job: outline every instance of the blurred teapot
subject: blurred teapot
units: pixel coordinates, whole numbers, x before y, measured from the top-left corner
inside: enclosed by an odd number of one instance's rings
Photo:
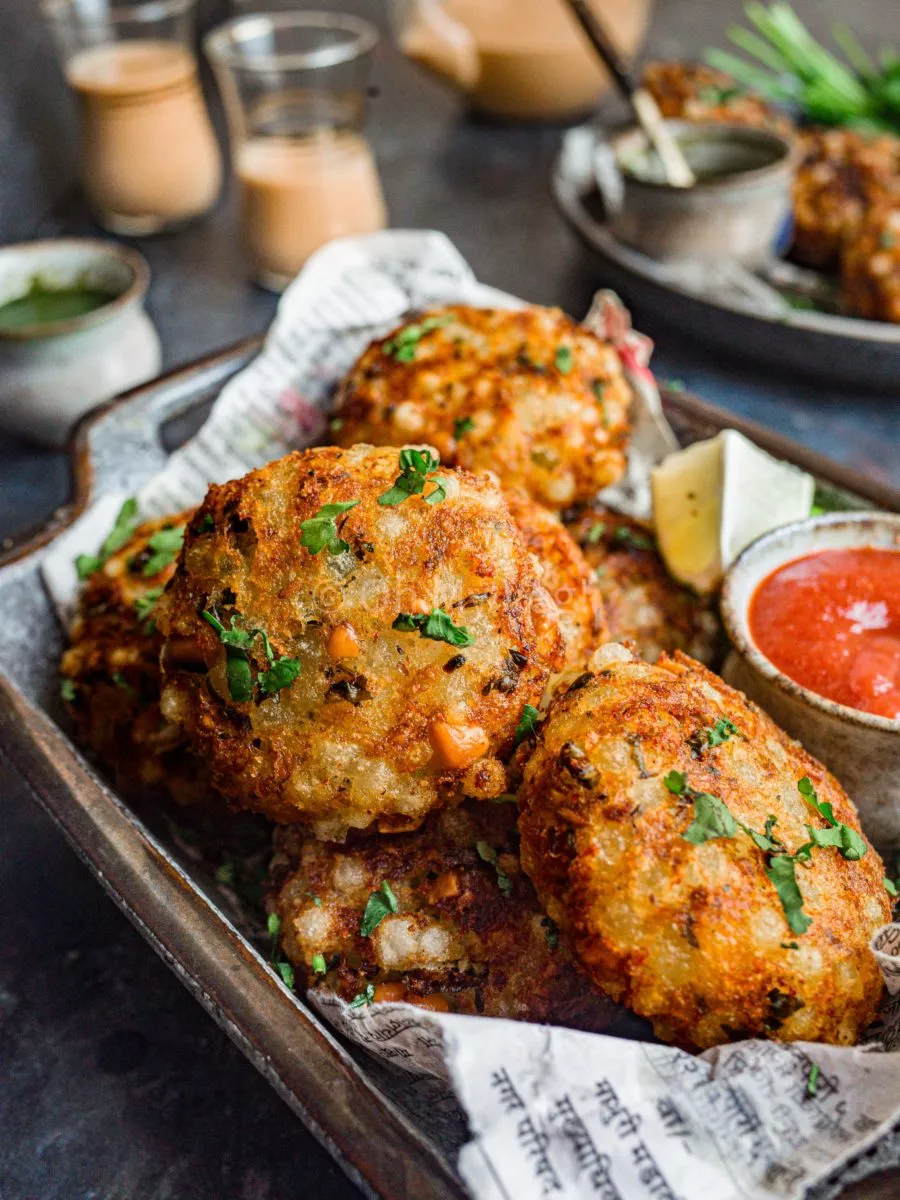
[[[496,117],[518,119],[564,119],[578,117],[590,110],[610,80],[564,0],[391,0],[398,40],[404,53],[466,94],[477,110]],[[645,33],[652,0],[589,0],[624,56],[634,55]]]

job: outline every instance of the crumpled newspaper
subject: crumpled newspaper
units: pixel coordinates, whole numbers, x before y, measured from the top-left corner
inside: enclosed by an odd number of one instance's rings
[[[436,1087],[427,1104],[458,1103],[467,1117],[472,1138],[460,1150],[459,1169],[476,1200],[532,1200],[551,1195],[608,1200],[794,1200],[875,1143],[900,1121],[900,1030],[900,926],[889,926],[876,937],[876,949],[890,995],[874,1045],[849,1048],[804,1044],[738,1043],[695,1057],[677,1050],[603,1035],[477,1017],[431,1014],[400,1004],[353,1010],[336,997],[315,994],[312,1001],[337,1028],[379,1058]],[[225,386],[206,424],[139,496],[142,513],[163,515],[200,502],[210,481],[225,482],[321,436],[335,384],[371,339],[388,331],[411,310],[448,301],[515,307],[523,302],[480,284],[447,239],[439,233],[393,231],[335,243],[318,253],[284,295],[261,356]],[[611,293],[599,293],[585,322],[615,343],[635,393],[635,430],[626,478],[603,495],[619,509],[637,515],[649,514],[648,470],[678,444],[662,415],[658,392],[647,365],[651,347]],[[72,561],[79,551],[93,551],[108,530],[121,497],[104,497],[47,551],[44,578],[61,614],[70,607],[77,586]]]

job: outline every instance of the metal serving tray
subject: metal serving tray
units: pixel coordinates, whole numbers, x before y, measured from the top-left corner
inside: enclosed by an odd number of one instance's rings
[[[185,855],[163,826],[129,809],[71,743],[58,696],[57,663],[64,639],[38,572],[44,546],[75,519],[93,497],[108,491],[134,491],[161,468],[168,453],[198,428],[225,381],[248,363],[262,343],[256,338],[136,389],[87,417],[71,442],[73,497],[47,526],[14,540],[0,562],[0,752],[0,758],[21,776],[28,790],[57,823],[77,853],[162,958],[365,1192],[389,1200],[462,1199],[466,1194],[449,1157],[417,1127],[403,1106],[404,1084],[356,1048],[347,1048],[301,999],[285,989],[227,912],[210,874]],[[864,478],[778,435],[684,394],[670,391],[663,397],[666,413],[683,443],[710,436],[727,426],[742,431],[768,451],[813,473],[824,487],[841,492],[847,505],[900,510],[900,490]],[[853,1195],[886,1198],[900,1192],[900,1175],[892,1173],[885,1190],[870,1184]],[[859,1162],[845,1178],[859,1178],[879,1168],[877,1154]]]

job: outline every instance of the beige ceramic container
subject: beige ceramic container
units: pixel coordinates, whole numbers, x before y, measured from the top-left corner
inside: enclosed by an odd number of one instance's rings
[[[662,262],[735,260],[752,266],[779,252],[790,228],[791,187],[797,156],[793,143],[776,133],[746,126],[671,120],[664,122],[676,138],[698,180],[691,188],[675,187],[666,182],[662,167],[641,128],[630,129],[613,138],[607,152],[598,158],[598,179],[611,212],[610,226],[615,238]]]
[[[750,545],[731,567],[724,583],[721,602],[723,620],[733,647],[722,673],[727,682],[740,689],[764,708],[774,720],[834,773],[858,807],[864,830],[879,849],[886,852],[900,845],[900,721],[852,709],[814,693],[783,674],[756,647],[750,633],[747,611],[758,584],[784,563],[820,550],[871,547],[900,549],[900,515],[881,513],[834,513],[785,526],[768,533]]]

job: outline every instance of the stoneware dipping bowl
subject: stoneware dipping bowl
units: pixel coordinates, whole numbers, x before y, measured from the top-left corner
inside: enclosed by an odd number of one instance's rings
[[[158,335],[143,307],[150,276],[148,264],[137,251],[108,241],[81,239],[52,239],[0,247],[0,306],[27,295],[35,287],[48,291],[86,287],[109,295],[109,301],[79,316],[0,330],[0,424],[9,431],[45,444],[62,445],[78,418],[102,401],[154,377],[160,371],[161,351]]]
[[[765,534],[745,549],[727,573],[720,601],[724,623],[732,645],[722,676],[766,710],[776,722],[833,772],[856,804],[864,830],[879,850],[889,851],[900,846],[900,721],[850,708],[820,696],[781,673],[752,642],[747,612],[757,584],[785,563],[821,550],[876,547],[900,550],[900,514],[874,513],[833,513],[787,525]]]
[[[642,129],[634,128],[618,134],[600,152],[596,161],[597,179],[610,213],[610,228],[616,238],[654,259],[665,262],[734,260],[752,266],[785,249],[791,228],[791,186],[798,153],[791,142],[777,133],[748,126],[668,120],[664,123],[674,135],[699,180],[690,189],[669,185]]]

